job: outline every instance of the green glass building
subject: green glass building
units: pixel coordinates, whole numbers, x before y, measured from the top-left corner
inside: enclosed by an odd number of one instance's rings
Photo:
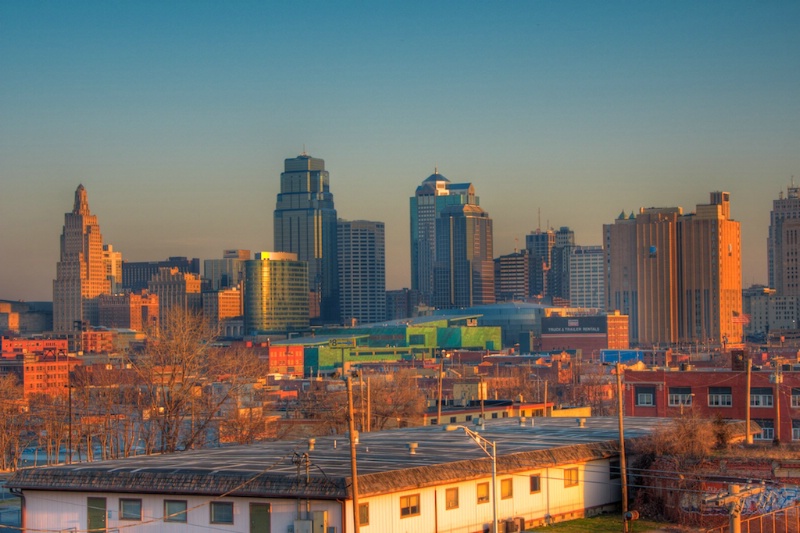
[[[253,260],[244,261],[244,317],[245,333],[249,335],[271,333],[284,333],[305,330],[309,328],[309,308],[308,269],[306,261],[298,261],[295,253],[267,252],[258,252]]]

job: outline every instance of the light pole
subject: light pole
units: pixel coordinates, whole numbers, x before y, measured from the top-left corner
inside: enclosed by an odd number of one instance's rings
[[[478,433],[469,429],[468,427],[460,425],[446,425],[442,428],[446,431],[455,431],[460,429],[464,431],[468,437],[474,441],[484,452],[488,456],[492,459],[492,478],[491,482],[493,513],[493,532],[498,533],[497,504],[496,477],[496,446],[494,441],[490,441],[482,436]]]

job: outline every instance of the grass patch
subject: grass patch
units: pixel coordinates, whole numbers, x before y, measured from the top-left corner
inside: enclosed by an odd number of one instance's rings
[[[622,531],[622,519],[620,514],[607,514],[589,518],[585,518],[567,521],[548,526],[543,526],[525,531],[556,531],[562,533],[618,533]],[[629,533],[643,533],[655,530],[680,531],[680,528],[674,524],[657,522],[646,520],[636,520],[629,523]]]

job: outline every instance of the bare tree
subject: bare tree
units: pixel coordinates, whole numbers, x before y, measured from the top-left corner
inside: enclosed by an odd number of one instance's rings
[[[23,394],[22,388],[18,383],[15,375],[7,375],[0,378],[0,470],[6,471],[16,469],[20,454],[26,443],[24,439],[25,415],[25,406],[22,398]]]
[[[390,420],[398,420],[402,424],[416,425],[420,423],[425,407],[425,396],[418,386],[415,374],[407,370],[402,370],[396,373],[373,378],[371,382],[372,427],[376,430],[384,429]]]
[[[157,328],[148,332],[148,338],[144,350],[131,360],[133,368],[138,375],[145,413],[143,417],[149,420],[150,432],[145,440],[163,453],[205,445],[214,428],[213,423],[238,407],[239,395],[252,386],[261,370],[261,365],[253,352],[228,350],[215,347],[216,332],[199,314],[175,308],[162,318]]]

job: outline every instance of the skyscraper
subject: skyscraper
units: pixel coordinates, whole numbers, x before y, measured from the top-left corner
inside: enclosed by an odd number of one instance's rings
[[[410,198],[410,239],[411,261],[411,288],[419,293],[421,301],[425,304],[432,305],[434,289],[434,263],[436,259],[436,220],[445,208],[450,205],[479,205],[479,200],[471,183],[452,183],[436,170],[416,188],[415,196]]]
[[[346,325],[354,319],[359,323],[371,323],[386,320],[385,263],[385,241],[384,222],[338,220],[338,245],[341,315],[342,320]]]
[[[568,280],[566,297],[570,300],[570,307],[601,309],[605,309],[605,300],[604,296],[605,276],[604,268],[605,256],[602,246],[566,246],[553,249],[566,251],[568,259],[567,276]]]
[[[161,267],[148,283],[149,292],[158,296],[160,318],[165,321],[169,311],[175,308],[198,313],[202,311],[202,298],[201,287],[202,283],[199,275],[180,271],[179,267]]]
[[[60,259],[57,265],[57,274],[53,284],[53,327],[56,332],[64,332],[78,330],[87,325],[97,325],[99,320],[97,297],[102,294],[109,294],[111,287],[103,257],[103,242],[96,216],[90,213],[85,187],[79,185],[75,193],[73,211],[65,214],[65,221],[60,242]]]
[[[243,262],[252,258],[250,250],[223,250],[223,259],[208,259],[204,260],[204,277],[209,283],[211,289],[215,291],[229,288],[237,286],[242,278]]]
[[[565,288],[568,283],[567,260],[569,252],[565,249],[575,244],[574,232],[567,227],[562,227],[557,232],[550,228],[544,231],[537,229],[526,236],[526,246],[530,259],[530,290],[532,296],[551,296],[567,297]],[[554,264],[553,253],[557,247],[561,253],[558,263],[558,269],[553,270]]]
[[[642,344],[672,344],[680,342],[740,342],[742,326],[733,319],[742,313],[740,231],[739,223],[730,219],[729,194],[725,192],[711,192],[709,204],[697,204],[696,212],[684,215],[680,207],[641,209],[637,216],[625,217],[623,212],[613,225],[604,225],[607,274],[607,311],[617,310],[631,317],[630,333],[632,342]]]
[[[337,247],[337,217],[332,194],[329,190],[329,175],[324,166],[324,160],[303,154],[297,157],[285,160],[285,169],[280,178],[281,184],[274,213],[274,251],[297,254],[297,260],[308,262],[308,277],[309,289],[319,305],[321,322],[339,322],[339,300]]]
[[[244,314],[245,334],[282,333],[307,329],[309,325],[308,267],[306,262],[297,260],[297,255],[292,253],[268,252],[257,252],[254,260],[244,261]]]
[[[436,259],[434,267],[435,278],[434,289],[434,305],[438,308],[462,308],[495,302],[492,220],[486,212],[476,204],[464,204],[462,205],[451,205],[444,209],[436,220]]]
[[[777,296],[800,296],[800,271],[798,271],[800,252],[800,189],[792,184],[787,190],[786,197],[781,193],[778,199],[773,201],[773,208],[770,215],[770,222],[768,238],[768,273],[769,287],[776,289]]]
[[[526,299],[530,296],[529,282],[530,282],[530,258],[527,250],[515,251],[513,253],[500,256],[494,259],[495,295],[496,301],[522,301]]]

